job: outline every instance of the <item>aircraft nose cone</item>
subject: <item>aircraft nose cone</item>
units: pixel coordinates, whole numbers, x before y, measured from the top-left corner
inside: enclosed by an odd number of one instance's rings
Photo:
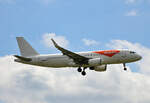
[[[140,60],[142,59],[142,56],[138,55],[137,54],[137,59]]]

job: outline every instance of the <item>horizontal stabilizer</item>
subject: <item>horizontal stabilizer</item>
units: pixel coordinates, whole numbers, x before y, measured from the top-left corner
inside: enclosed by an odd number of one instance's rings
[[[28,62],[33,60],[31,58],[21,57],[23,56],[14,55],[15,57],[19,59],[24,61],[28,61]]]

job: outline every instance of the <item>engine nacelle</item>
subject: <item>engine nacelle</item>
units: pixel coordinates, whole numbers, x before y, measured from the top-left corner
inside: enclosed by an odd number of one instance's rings
[[[94,70],[100,72],[106,71],[107,67],[107,65],[100,65],[102,66],[98,66],[94,67]]]
[[[68,65],[72,67],[76,66],[76,63],[71,59],[68,61]]]
[[[101,65],[101,59],[100,58],[96,58],[94,59],[90,59],[88,63],[90,66],[96,66]]]
[[[72,67],[76,66],[77,65],[73,62],[69,62],[68,65]]]

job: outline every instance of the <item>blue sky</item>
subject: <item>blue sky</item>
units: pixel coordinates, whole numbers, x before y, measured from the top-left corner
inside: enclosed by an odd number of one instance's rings
[[[150,3],[149,0],[90,0],[0,0],[0,36],[1,34],[0,42],[0,56],[8,55],[13,54],[19,54],[17,44],[15,38],[17,36],[23,36],[32,44],[34,48],[41,53],[51,53],[50,48],[45,48],[42,42],[41,44],[43,33],[54,33],[57,35],[65,36],[69,42],[69,48],[74,51],[78,51],[82,50],[84,51],[94,49],[110,49],[104,45],[114,39],[127,40],[134,43],[136,42],[148,47],[150,42],[149,38],[150,28],[149,30],[150,24],[150,19],[149,21],[150,15],[149,11],[150,7]],[[86,38],[100,42],[100,45],[93,47],[83,45],[82,38]]]

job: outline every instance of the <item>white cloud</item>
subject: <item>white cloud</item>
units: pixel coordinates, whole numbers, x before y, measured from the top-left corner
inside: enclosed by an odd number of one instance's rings
[[[0,101],[3,103],[61,103],[88,103],[99,103],[99,101],[106,103],[149,103],[150,99],[150,76],[145,74],[145,72],[138,72],[140,73],[131,72],[130,67],[128,67],[128,71],[124,71],[122,65],[114,65],[108,66],[108,70],[105,72],[99,72],[91,71],[87,70],[87,76],[85,77],[81,76],[76,70],[75,68],[63,68],[59,69],[53,68],[45,68],[34,66],[26,65],[13,62],[14,57],[10,56],[0,57]],[[123,47],[131,49],[136,51],[142,55],[144,60],[134,65],[139,65],[140,69],[141,70],[145,69],[149,62],[150,54],[150,48],[147,48],[139,44],[126,41],[119,40],[115,40],[110,43],[112,47],[119,48],[123,48]]]
[[[47,5],[54,2],[55,1],[57,0],[39,0],[40,2],[46,5]]]
[[[43,41],[45,45],[45,46],[50,47],[54,47],[54,46],[51,40],[52,38],[60,45],[64,47],[68,47],[69,43],[67,39],[63,36],[57,35],[54,33],[47,33],[43,35]]]
[[[125,15],[126,16],[137,16],[138,14],[137,10],[130,10],[132,11],[128,11]]]
[[[139,4],[137,5],[139,5],[143,3],[149,3],[150,0],[125,0],[125,3],[129,5]]]
[[[139,0],[126,0],[124,1],[128,4],[134,4]]]
[[[98,45],[100,43],[98,42],[97,41],[84,38],[82,40],[86,46]]]

